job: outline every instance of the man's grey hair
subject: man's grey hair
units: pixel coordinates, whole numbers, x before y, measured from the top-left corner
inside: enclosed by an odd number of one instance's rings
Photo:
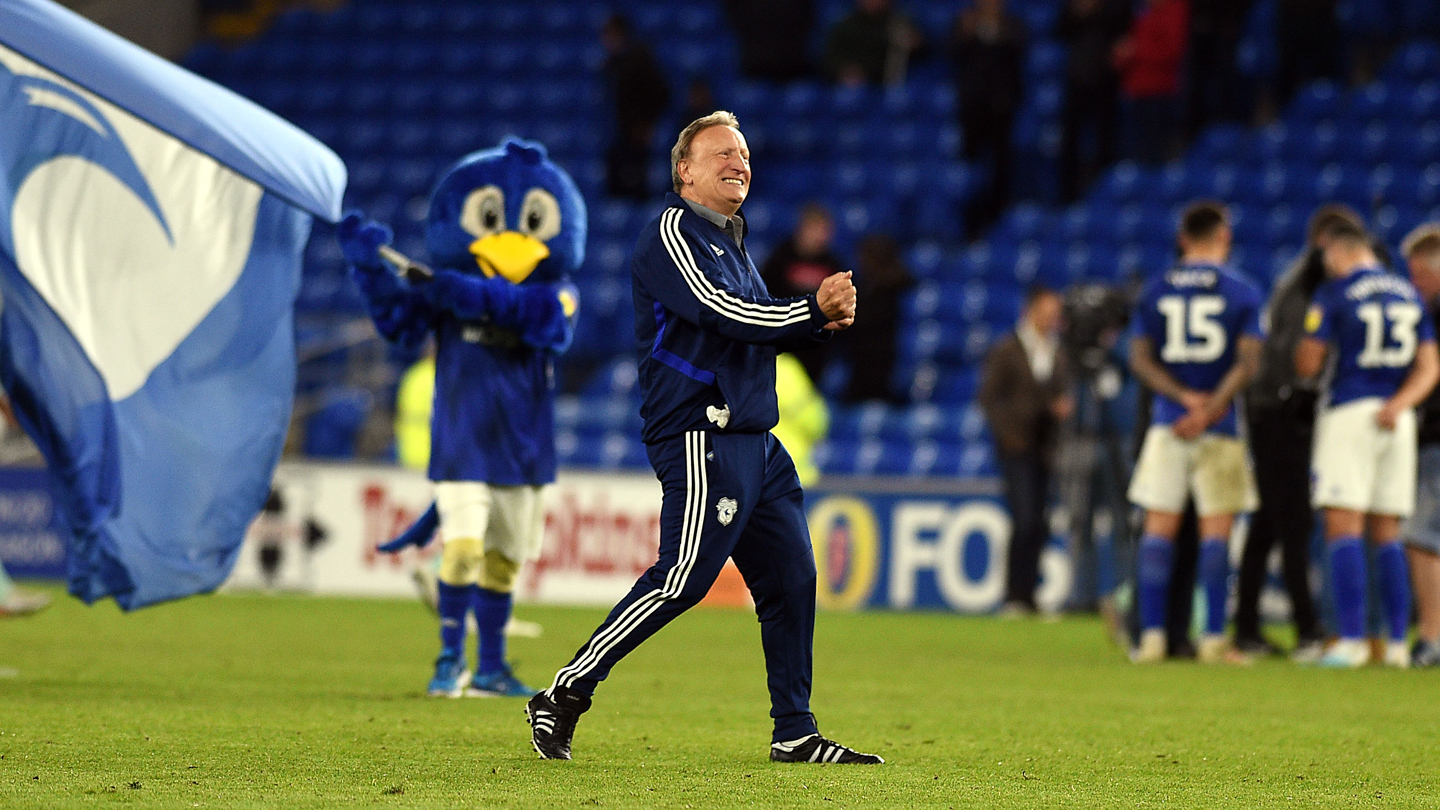
[[[688,157],[690,148],[694,139],[700,132],[713,126],[728,126],[739,130],[739,120],[732,112],[720,110],[692,121],[680,133],[670,155],[673,190],[678,193],[682,190],[683,184],[678,172],[678,162]]]
[[[1427,223],[1416,228],[1408,234],[1402,242],[1401,249],[1402,255],[1407,259],[1421,261],[1432,272],[1440,271],[1440,223]]]

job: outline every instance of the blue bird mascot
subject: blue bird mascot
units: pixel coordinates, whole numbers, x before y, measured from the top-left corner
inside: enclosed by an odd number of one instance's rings
[[[438,588],[442,647],[428,691],[431,696],[531,696],[536,692],[515,679],[506,660],[504,628],[512,610],[512,592],[522,563],[539,555],[544,523],[541,488],[555,480],[553,361],[571,342],[579,296],[568,278],[582,264],[587,227],[586,206],[572,179],[549,159],[540,144],[512,139],[496,148],[465,156],[441,177],[431,197],[425,242],[435,270],[411,264],[403,277],[386,262],[407,263],[388,246],[393,236],[387,227],[351,212],[338,226],[339,242],[380,335],[404,347],[419,347],[433,331],[436,341],[436,372],[429,478],[435,482],[435,503],[416,525],[381,550],[394,551],[410,543],[424,545],[438,526],[443,538]],[[466,614],[473,610],[479,637],[478,665],[472,677],[465,658]]]

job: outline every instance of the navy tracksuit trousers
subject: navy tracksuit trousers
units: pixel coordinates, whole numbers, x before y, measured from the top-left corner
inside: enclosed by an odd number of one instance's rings
[[[647,638],[704,597],[729,558],[734,560],[754,599],[759,620],[775,729],[773,741],[793,740],[818,731],[810,708],[816,571],[798,478],[789,454],[772,434],[731,434],[715,431],[693,431],[646,447],[663,491],[658,559],[622,599],[571,662],[559,671],[554,684],[591,695],[617,662]]]

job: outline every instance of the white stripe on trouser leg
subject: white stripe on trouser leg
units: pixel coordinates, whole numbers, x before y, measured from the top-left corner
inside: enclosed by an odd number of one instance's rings
[[[686,495],[677,563],[668,573],[663,588],[643,595],[630,605],[607,630],[592,639],[574,662],[558,671],[553,686],[570,687],[575,681],[594,668],[613,647],[654,613],[664,602],[677,598],[683,591],[698,554],[708,492],[708,484],[705,465],[705,434],[700,430],[685,433],[686,477]]]
[[[665,600],[675,598],[682,592],[698,551],[700,531],[703,525],[705,502],[708,490],[704,464],[704,433],[696,431],[685,434],[686,454],[687,497],[682,519],[681,537],[677,563],[668,573],[663,588],[646,594],[635,601],[606,631],[595,638],[577,660],[557,674],[556,683],[567,687],[597,664],[610,649],[658,609]]]

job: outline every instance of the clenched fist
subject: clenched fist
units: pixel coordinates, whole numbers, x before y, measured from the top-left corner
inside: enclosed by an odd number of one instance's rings
[[[832,331],[847,328],[854,323],[856,303],[856,289],[852,281],[850,272],[834,274],[824,279],[816,293],[817,302],[822,312],[830,321],[824,328]]]

